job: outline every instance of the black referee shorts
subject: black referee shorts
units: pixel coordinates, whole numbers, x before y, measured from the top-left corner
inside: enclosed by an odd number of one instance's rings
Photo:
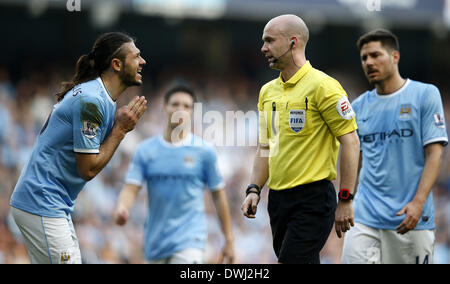
[[[269,190],[268,210],[273,239],[273,245],[275,253],[280,263],[290,263],[307,264],[305,263],[320,264],[319,254],[328,238],[334,223],[335,211],[337,204],[336,192],[332,183],[328,179],[284,190]]]

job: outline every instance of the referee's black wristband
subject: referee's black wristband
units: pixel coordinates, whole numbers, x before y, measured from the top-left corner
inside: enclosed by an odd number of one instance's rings
[[[261,190],[261,189],[258,185],[254,184],[250,184],[250,186],[249,184],[246,190],[246,196],[247,196],[251,193],[256,193],[259,197]],[[257,190],[256,191],[252,190],[253,188]]]

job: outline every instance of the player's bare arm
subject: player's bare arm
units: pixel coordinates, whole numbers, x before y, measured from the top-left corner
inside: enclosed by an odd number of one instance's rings
[[[230,264],[234,263],[234,236],[232,230],[232,225],[229,207],[225,191],[222,189],[212,192],[212,198],[219,218],[222,232],[225,238],[225,244],[223,248],[219,258],[218,263],[226,263]]]
[[[362,152],[360,152],[360,154],[359,158],[357,174],[356,179],[354,190],[354,194],[353,192],[354,196],[357,192],[359,181],[360,172],[362,167]]]
[[[141,187],[137,185],[131,184],[125,184],[119,195],[117,205],[113,216],[116,224],[121,226],[126,224],[128,220],[130,215],[130,211],[140,191]]]
[[[135,97],[128,105],[121,108],[117,111],[117,113],[114,126],[110,134],[100,147],[98,154],[83,154],[77,153],[75,154],[78,173],[83,179],[88,181],[94,178],[106,165],[109,162],[118,146],[128,132],[134,129],[138,121],[145,111],[147,102],[145,97]]]
[[[269,145],[262,144],[258,144],[256,154],[254,160],[251,178],[251,183],[258,185],[262,189],[266,182],[269,176],[269,158],[261,153],[263,151],[267,152],[269,149]],[[259,204],[260,197],[257,193],[250,193],[245,199],[242,205],[241,209],[245,217],[251,218],[255,218],[258,202]],[[249,212],[249,208],[251,208],[251,213]]]
[[[437,179],[439,172],[442,158],[443,148],[442,144],[438,143],[434,143],[425,146],[425,164],[416,194],[413,200],[404,206],[396,215],[398,216],[406,214],[405,218],[397,228],[397,233],[404,234],[413,229],[414,229],[419,221],[423,211],[424,206],[432,187]]]
[[[353,194],[354,192],[358,169],[360,150],[360,143],[356,131],[353,131],[337,138],[341,144],[340,169],[340,189],[344,188],[349,189]],[[339,238],[342,237],[342,233],[350,230],[350,226],[354,226],[354,216],[352,200],[344,201],[339,200],[336,210],[335,219],[335,229]]]

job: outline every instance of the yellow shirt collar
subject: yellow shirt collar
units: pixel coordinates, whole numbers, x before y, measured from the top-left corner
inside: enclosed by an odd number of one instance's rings
[[[298,83],[303,76],[309,71],[312,69],[312,66],[309,61],[305,61],[307,62],[288,80],[289,81],[283,82],[281,71],[278,79],[281,84],[284,87],[292,86]]]

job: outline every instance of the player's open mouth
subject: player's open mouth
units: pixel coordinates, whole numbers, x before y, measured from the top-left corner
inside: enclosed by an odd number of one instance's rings
[[[369,76],[373,76],[377,74],[379,72],[376,70],[371,70],[367,72],[368,77]]]

